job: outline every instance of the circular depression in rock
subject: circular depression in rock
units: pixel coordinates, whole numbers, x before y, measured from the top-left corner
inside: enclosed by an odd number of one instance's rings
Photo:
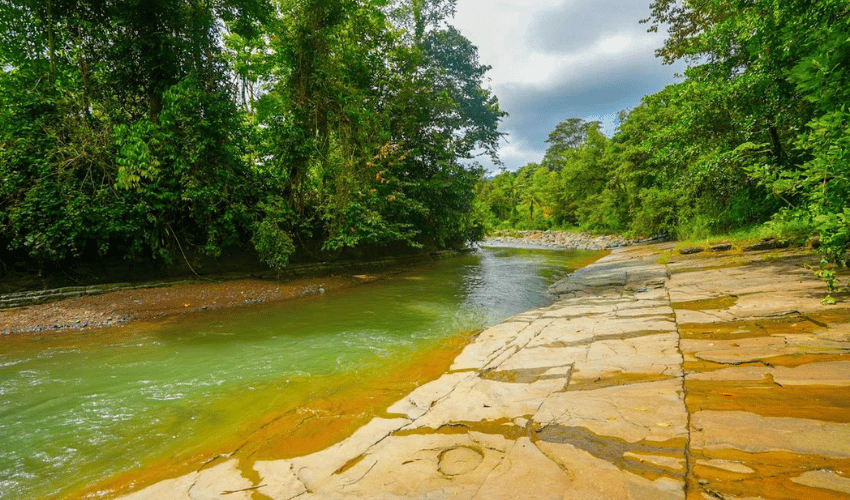
[[[438,458],[438,469],[443,475],[450,476],[455,476],[465,474],[474,470],[480,465],[483,460],[483,453],[479,450],[468,447],[458,447],[445,450],[441,452]]]

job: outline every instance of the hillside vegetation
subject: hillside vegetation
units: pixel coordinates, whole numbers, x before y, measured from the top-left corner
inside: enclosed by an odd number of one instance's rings
[[[503,172],[479,185],[479,199],[488,206],[492,226],[504,228],[535,229],[571,227],[639,236],[666,234],[685,240],[767,225],[767,231],[789,238],[819,235],[825,261],[844,263],[850,230],[850,4],[843,0],[789,1],[756,0],[654,1],[646,23],[652,31],[667,27],[670,36],[656,54],[669,64],[683,58],[690,63],[682,81],[644,98],[638,107],[621,113],[619,127],[610,139],[600,132],[600,123],[573,118],[561,122],[549,136],[547,153],[541,164],[530,164],[515,172]]]

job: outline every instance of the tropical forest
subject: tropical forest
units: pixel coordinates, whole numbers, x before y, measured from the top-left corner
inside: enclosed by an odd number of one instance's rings
[[[850,5],[842,0],[790,1],[757,0],[653,1],[644,22],[649,31],[667,31],[667,39],[656,54],[666,62],[688,61],[683,79],[620,113],[618,130],[608,137],[597,122],[567,117],[550,133],[545,157],[518,170],[488,175],[476,160],[484,155],[498,165],[499,124],[506,115],[489,86],[475,46],[450,24],[455,0],[11,0],[0,3],[0,273],[21,259],[43,267],[80,259],[150,259],[165,263],[185,259],[187,253],[216,256],[233,249],[253,252],[271,267],[283,267],[294,258],[309,260],[465,246],[497,228],[573,228],[638,236],[697,237],[762,226],[795,237],[819,236],[822,252],[830,262],[845,261],[850,224]]]
[[[846,263],[850,221],[850,4],[844,1],[695,1],[655,0],[644,22],[650,31],[668,30],[668,38],[655,54],[669,64],[683,59],[689,64],[682,81],[644,98],[638,107],[621,111],[617,130],[610,138],[601,132],[601,122],[567,117],[550,133],[543,162],[529,164],[515,172],[503,171],[479,185],[478,197],[487,205],[490,228],[531,229],[573,228],[642,236],[664,235],[684,240],[731,234],[769,234],[794,241],[819,236],[820,250],[828,262]]]

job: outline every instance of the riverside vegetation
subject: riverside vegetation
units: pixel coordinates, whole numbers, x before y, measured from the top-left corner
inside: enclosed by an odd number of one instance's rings
[[[143,1],[13,0],[0,5],[0,276],[20,262],[56,269],[69,262],[107,258],[188,262],[186,255],[219,255],[235,248],[256,252],[269,266],[282,267],[299,254],[303,260],[331,259],[348,249],[397,253],[409,247],[446,248],[480,238],[484,228],[476,214],[474,186],[481,174],[471,159],[479,153],[495,156],[502,110],[483,80],[488,67],[478,61],[477,48],[444,20],[453,14],[455,0],[147,0]]]

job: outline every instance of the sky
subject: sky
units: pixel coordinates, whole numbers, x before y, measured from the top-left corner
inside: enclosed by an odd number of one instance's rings
[[[456,16],[449,22],[478,47],[480,62],[493,67],[488,73],[490,86],[498,98],[502,109],[510,114],[499,129],[507,134],[499,150],[500,157],[507,169],[513,171],[531,162],[540,162],[548,145],[544,142],[557,124],[569,118],[602,121],[605,135],[611,136],[616,129],[618,111],[638,106],[642,97],[659,91],[669,84],[682,80],[674,76],[685,71],[682,64],[664,66],[653,53],[664,41],[665,33],[647,33],[647,25],[638,23],[640,19],[648,17],[650,0],[458,0]],[[490,172],[498,169],[485,156],[478,159]]]

